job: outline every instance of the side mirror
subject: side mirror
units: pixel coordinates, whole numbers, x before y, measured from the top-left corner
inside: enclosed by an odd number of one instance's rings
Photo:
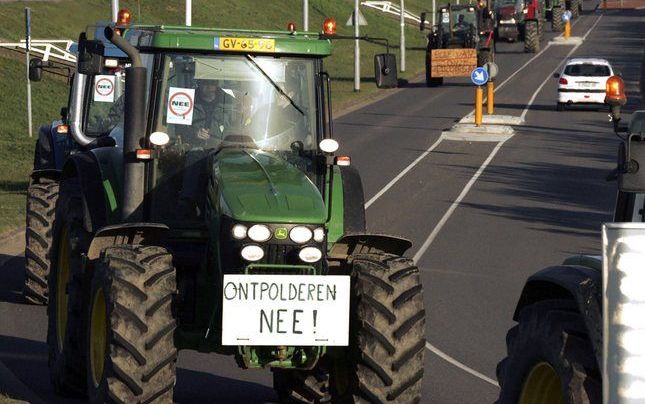
[[[101,74],[103,67],[103,62],[104,46],[102,42],[98,40],[90,40],[86,39],[85,33],[82,33],[79,39],[78,52],[78,58],[77,71],[82,74],[87,75]]]
[[[555,78],[559,78],[560,76],[560,74],[558,73],[554,73],[553,76]]]
[[[422,12],[420,15],[420,25],[419,27],[420,31],[424,31],[425,30],[426,18],[427,13],[426,12]]]
[[[29,79],[30,81],[34,81],[36,82],[41,81],[42,77],[43,65],[43,61],[38,58],[34,58],[29,61]]]
[[[374,57],[375,80],[377,88],[393,88],[397,87],[398,83],[396,60],[396,55],[387,53],[389,54],[379,54]]]

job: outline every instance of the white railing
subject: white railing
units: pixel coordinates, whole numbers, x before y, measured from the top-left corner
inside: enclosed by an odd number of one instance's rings
[[[41,55],[43,61],[47,61],[51,58],[57,61],[72,63],[76,63],[76,55],[70,52],[70,48],[74,42],[70,40],[31,39],[29,52]],[[0,47],[7,48],[23,52],[26,51],[26,40],[20,40],[20,42],[8,43],[0,43]]]
[[[384,13],[391,14],[395,16],[400,16],[401,12],[400,6],[390,1],[362,1],[361,4],[363,6],[375,9],[380,11]],[[421,23],[420,16],[414,14],[404,10],[404,18],[418,24]]]

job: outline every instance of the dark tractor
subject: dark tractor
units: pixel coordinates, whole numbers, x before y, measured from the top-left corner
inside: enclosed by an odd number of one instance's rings
[[[428,86],[442,85],[444,77],[452,77],[469,76],[471,71],[477,66],[483,66],[487,63],[494,61],[494,32],[495,18],[492,9],[483,2],[477,5],[448,5],[440,9],[438,13],[438,23],[428,35],[428,42],[426,54],[426,82]],[[470,54],[458,50],[473,49],[476,56],[473,66],[463,61],[469,59]],[[425,12],[421,17],[422,22],[421,29],[424,30]],[[435,50],[455,50],[454,52],[446,51],[440,54]]]
[[[497,365],[497,376],[500,386],[499,403],[603,403],[603,378],[607,378],[609,390],[613,392],[630,385],[621,382],[621,375],[627,380],[627,372],[612,366],[604,368],[609,374],[603,374],[603,358],[618,358],[616,352],[628,350],[611,331],[628,330],[627,321],[606,305],[607,296],[622,296],[618,289],[622,288],[616,278],[603,276],[603,257],[595,255],[579,255],[566,259],[562,264],[545,268],[531,276],[524,286],[513,317],[517,324],[507,333],[507,357]],[[645,222],[645,172],[638,167],[645,165],[645,111],[637,111],[633,113],[629,128],[620,126],[620,108],[626,101],[623,90],[624,83],[615,75],[608,80],[605,102],[610,106],[615,133],[623,140],[619,143],[618,166],[608,178],[618,181],[618,194],[614,214],[614,225],[629,227],[630,222]],[[635,309],[632,314],[634,319],[643,319],[642,301],[631,303]],[[602,318],[608,314],[611,320],[609,328],[604,328]],[[633,343],[642,347],[642,340],[634,338]],[[637,263],[639,274],[643,262]],[[607,249],[615,250],[618,243]],[[637,378],[642,372],[634,372]],[[610,398],[608,402],[618,402]]]
[[[498,19],[496,39],[504,39],[512,42],[520,40],[524,42],[524,48],[525,52],[534,53],[539,51],[544,29],[545,19],[545,10],[543,0],[504,0],[496,3],[496,14]]]
[[[323,68],[323,59],[331,53],[330,40],[317,34],[274,31],[255,32],[189,27],[111,25],[93,39],[79,38],[78,64],[66,119],[70,124],[69,148],[61,151],[62,164],[54,179],[58,187],[50,241],[48,289],[48,336],[50,377],[58,394],[85,394],[90,402],[172,402],[178,349],[187,349],[233,355],[241,368],[271,368],[277,394],[283,402],[420,402],[425,344],[425,314],[420,274],[413,261],[402,256],[412,243],[397,237],[366,233],[362,181],[347,157],[333,155],[339,145],[332,137],[330,80]]]

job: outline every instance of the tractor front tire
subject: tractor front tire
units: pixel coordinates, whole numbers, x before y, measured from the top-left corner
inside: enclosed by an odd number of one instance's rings
[[[82,347],[83,309],[84,301],[71,292],[71,284],[80,281],[83,269],[81,254],[89,243],[89,237],[83,228],[82,211],[82,198],[77,184],[73,179],[61,183],[60,196],[57,202],[51,252],[51,268],[48,275],[48,291],[49,301],[47,306],[48,320],[47,340],[48,348],[48,361],[50,378],[56,392],[63,395],[82,395],[86,391],[84,370],[85,362],[84,351]],[[76,291],[84,289],[77,286]]]
[[[563,25],[562,17],[564,9],[562,6],[555,6],[553,7],[552,16],[552,31],[555,32],[563,32],[564,28],[564,23]]]
[[[97,262],[91,283],[88,315],[87,340],[87,379],[89,403],[127,403],[172,402],[174,385],[176,381],[176,368],[177,352],[173,339],[176,322],[171,306],[176,288],[176,272],[172,263],[172,257],[164,248],[153,246],[141,246],[124,245],[105,248]]]
[[[273,369],[273,385],[281,403],[306,403],[310,404],[331,403],[331,396],[329,390],[329,375],[327,370],[323,368],[319,365],[311,370],[299,370],[277,369]]]
[[[331,373],[331,384],[333,401],[354,403],[359,402],[388,403],[421,402],[421,388],[424,372],[425,328],[425,313],[423,299],[423,290],[418,269],[410,259],[383,253],[379,254],[360,254],[355,256],[352,263],[352,287],[349,346],[343,354],[335,357]]]
[[[579,18],[580,14],[580,0],[571,0],[571,13],[572,19],[575,19]]]
[[[523,308],[519,316],[519,323],[509,331],[506,338],[508,356],[497,365],[497,375],[501,390],[498,403],[503,404],[531,402],[532,403],[564,403],[577,404],[602,402],[602,383],[600,373],[592,345],[588,338],[585,323],[574,302],[570,300],[547,300],[532,304]]]
[[[490,50],[480,50],[477,55],[478,57],[478,66],[481,67],[485,66],[488,63],[490,63],[494,61],[493,54]]]
[[[524,48],[525,52],[530,53],[537,53],[540,48],[540,41],[538,29],[538,23],[535,21],[526,21],[525,26]]]
[[[56,203],[59,191],[59,185],[56,180],[45,177],[31,180],[27,193],[26,217],[25,254],[26,261],[25,266],[25,276],[23,292],[24,299],[29,303],[43,305],[48,303],[48,291],[47,280],[50,269],[50,258],[52,242],[52,234]]]

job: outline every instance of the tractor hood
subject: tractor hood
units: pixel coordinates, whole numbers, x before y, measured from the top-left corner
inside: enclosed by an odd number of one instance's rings
[[[323,224],[326,219],[326,212],[320,192],[303,172],[276,154],[258,150],[244,149],[223,149],[215,157],[213,169],[214,178],[218,186],[219,196],[225,212],[235,220],[247,222],[276,223],[296,223]]]
[[[497,11],[498,16],[502,19],[507,19],[513,17],[516,13],[516,9],[515,5],[503,5],[505,6],[500,6]]]

